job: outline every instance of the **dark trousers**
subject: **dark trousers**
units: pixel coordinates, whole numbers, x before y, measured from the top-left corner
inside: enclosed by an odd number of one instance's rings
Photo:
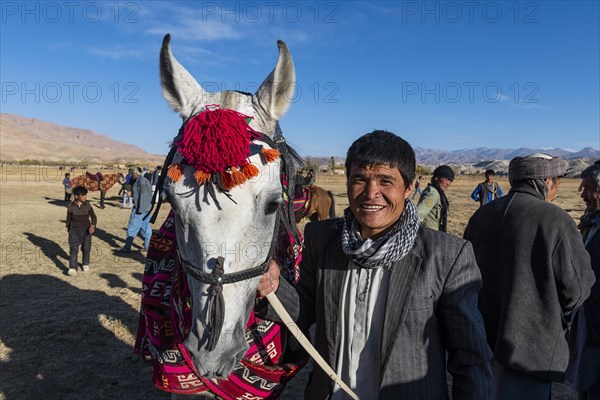
[[[106,192],[102,191],[100,193],[100,207],[104,208],[105,193]]]
[[[82,251],[83,255],[82,264],[85,265],[89,265],[90,260],[91,244],[92,235],[90,235],[87,228],[71,228],[69,231],[68,241],[70,249],[70,253],[69,268],[77,269],[78,265],[77,260],[78,259],[79,247],[81,246]]]
[[[501,365],[492,359],[492,367],[494,378],[494,400],[551,400],[551,394],[552,382],[540,378],[536,376]]]
[[[71,198],[71,193],[69,193],[65,191],[65,202],[68,202],[66,203],[70,202]]]

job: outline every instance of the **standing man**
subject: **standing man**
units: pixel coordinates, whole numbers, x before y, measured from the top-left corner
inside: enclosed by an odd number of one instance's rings
[[[315,176],[314,171],[313,169],[309,169],[309,170],[306,177],[305,176],[304,185],[305,187],[312,186],[314,185],[315,181]]]
[[[495,171],[491,169],[485,170],[485,181],[478,184],[478,185],[470,196],[475,201],[479,202],[481,206],[490,202],[498,198],[503,196],[503,191],[496,182],[494,182],[495,175]]]
[[[98,188],[100,192],[100,208],[103,209],[105,208],[105,203],[104,205],[106,190],[104,186],[104,177],[103,175],[99,170],[96,174],[98,184]]]
[[[134,206],[132,209],[127,229],[127,235],[125,245],[116,251],[120,253],[129,253],[134,239],[141,230],[144,241],[144,249],[148,251],[152,231],[150,223],[150,217],[146,215],[151,209],[152,192],[149,180],[142,174],[141,168],[137,170],[132,173],[132,179],[133,183],[132,188]]]
[[[447,232],[447,219],[449,203],[445,193],[449,188],[455,176],[453,171],[448,165],[443,165],[438,167],[434,170],[431,182],[421,194],[417,207],[419,221],[425,226],[432,229]]]
[[[478,209],[471,218],[466,228],[464,237],[472,243],[483,280],[483,287],[479,295],[479,306],[485,322],[488,341],[494,354],[492,365],[495,382],[495,399],[518,400],[549,400],[551,396],[551,383],[563,381],[569,358],[569,349],[565,335],[572,312],[588,297],[595,278],[590,265],[590,260],[572,218],[562,209],[546,201],[559,179],[566,171],[566,164],[563,160],[545,155],[538,154],[531,156],[514,158],[509,165],[509,177],[511,188],[509,194]]]
[[[414,200],[416,195],[419,194],[419,199],[422,192],[421,189],[422,180],[422,176],[420,174],[416,180],[415,180],[414,184],[414,188],[415,190],[411,198],[413,200]]]
[[[491,398],[492,380],[489,363],[491,354],[486,342],[482,318],[477,308],[477,295],[482,283],[470,244],[461,239],[420,226],[414,204],[409,198],[416,165],[414,150],[405,140],[387,131],[374,131],[356,140],[349,149],[346,160],[348,207],[341,218],[309,223],[306,227],[300,280],[295,287],[279,278],[279,269],[274,261],[270,263],[268,272],[261,277],[258,289],[259,297],[275,291],[301,329],[305,330],[316,323],[315,347],[341,378],[361,399],[445,399],[449,396],[446,378],[447,370],[453,377],[452,396],[454,400],[487,400]],[[305,392],[306,399],[346,399],[345,395],[320,368],[315,367]],[[278,319],[262,299],[255,310],[272,319]]]
[[[571,330],[571,358],[567,372],[567,379],[578,393],[580,400],[600,400],[600,283],[598,279],[591,290],[590,296],[581,307],[574,312]],[[583,171],[581,175],[582,182],[580,186],[583,190],[581,196],[586,205],[585,213],[581,220],[579,227],[583,236],[583,241],[586,249],[591,257],[591,264],[596,277],[600,277],[600,163],[596,163]]]

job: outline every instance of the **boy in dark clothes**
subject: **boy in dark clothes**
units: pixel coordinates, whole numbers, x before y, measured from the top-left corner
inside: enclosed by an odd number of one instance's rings
[[[70,249],[70,257],[68,275],[72,276],[76,276],[77,272],[77,263],[79,248],[81,246],[83,255],[82,264],[82,268],[84,272],[89,270],[89,263],[91,248],[91,237],[94,232],[97,222],[97,218],[90,203],[86,201],[88,191],[82,186],[78,186],[73,189],[74,201],[68,205],[67,210],[66,226],[69,233],[68,241]]]

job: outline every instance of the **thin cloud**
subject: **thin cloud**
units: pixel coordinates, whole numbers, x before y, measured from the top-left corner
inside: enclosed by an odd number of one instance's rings
[[[102,58],[106,58],[114,60],[133,59],[145,59],[145,53],[139,49],[130,47],[124,46],[119,45],[106,48],[90,47],[83,49],[91,54],[98,56]]]
[[[502,102],[507,104],[511,107],[526,110],[543,110],[548,108],[536,103],[530,102],[526,102],[522,99],[516,99],[512,97],[500,94],[498,94],[497,98],[496,96],[497,101]]]

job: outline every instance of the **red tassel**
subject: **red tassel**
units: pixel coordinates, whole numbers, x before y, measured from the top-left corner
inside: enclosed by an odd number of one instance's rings
[[[279,151],[275,149],[268,149],[262,148],[261,152],[265,157],[266,162],[269,163],[275,161],[279,156]]]
[[[168,167],[168,169],[167,176],[174,182],[178,182],[181,178],[183,175],[183,169],[182,165],[177,163],[178,164],[173,164]]]
[[[183,137],[177,144],[177,150],[191,166],[197,169],[211,173],[221,172],[232,166],[242,165],[248,156],[249,148],[251,140],[259,135],[248,125],[246,120],[247,116],[234,110],[217,108],[212,110],[207,106],[206,110],[198,114],[188,121],[185,127]]]

